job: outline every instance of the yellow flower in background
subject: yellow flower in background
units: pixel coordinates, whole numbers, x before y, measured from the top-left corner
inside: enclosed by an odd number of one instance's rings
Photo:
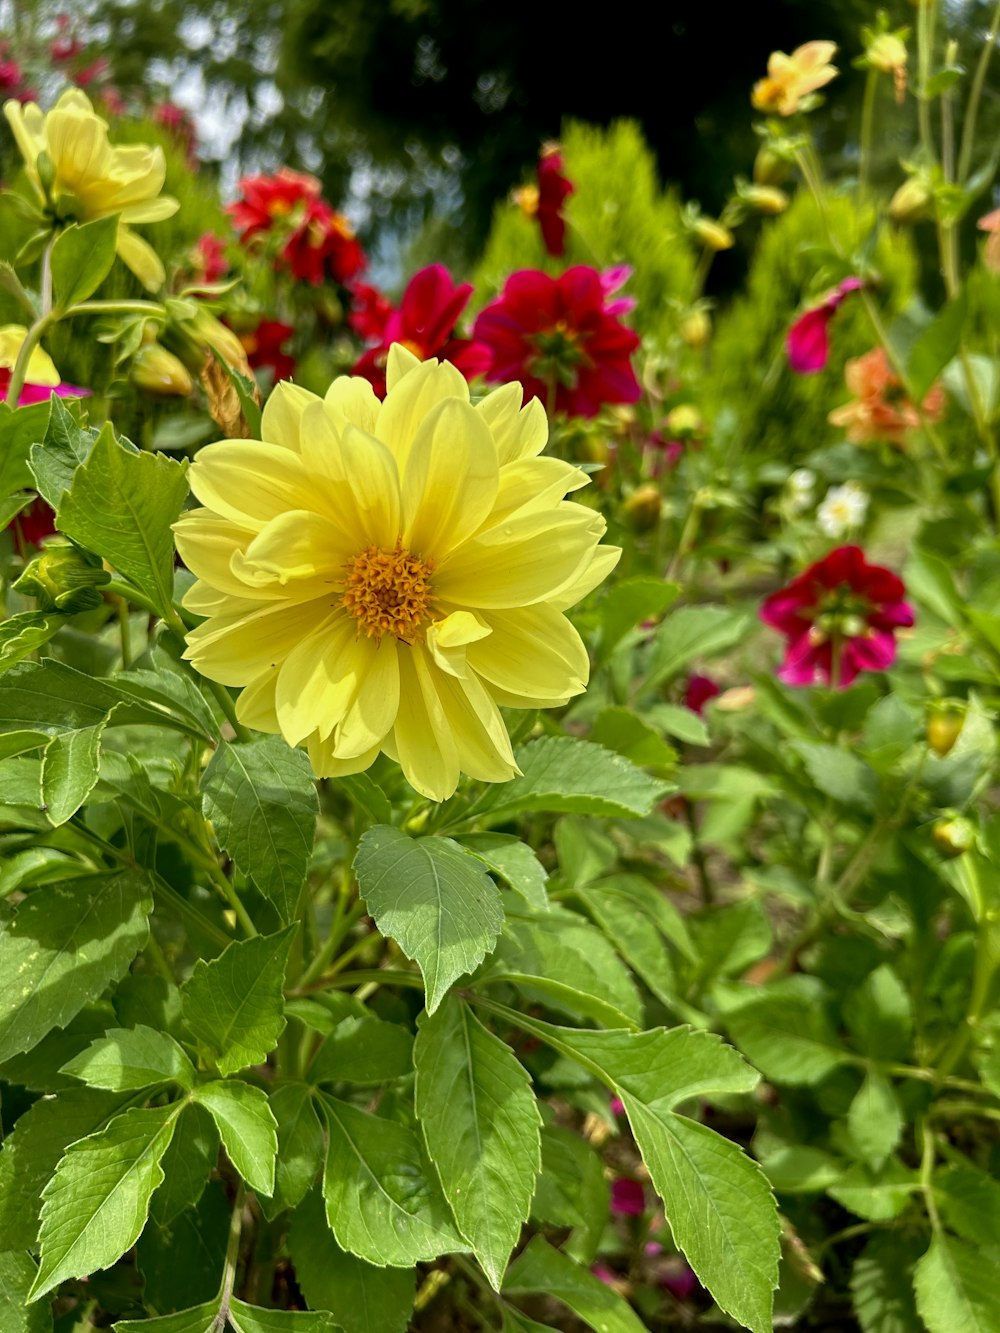
[[[27,383],[44,387],[55,387],[61,383],[60,375],[48,354],[37,345],[30,354],[25,379]],[[28,331],[24,326],[14,325],[0,326],[0,371],[12,371],[15,366],[23,343]]]
[[[795,113],[806,96],[824,86],[837,76],[838,70],[830,63],[837,49],[836,44],[828,41],[813,41],[799,47],[789,55],[783,52],[773,52],[769,58],[767,77],[755,83],[751,98],[754,108],[760,111],[788,116]]]
[[[165,180],[165,161],[161,148],[141,145],[112,146],[108,141],[108,123],[95,113],[88,97],[76,87],[63,93],[54,107],[46,114],[34,103],[7,102],[3,108],[26,165],[26,173],[44,205],[50,201],[58,217],[84,222],[119,213],[118,255],[148,289],[157,290],[166,277],[160,260],[150,245],[130,229],[130,224],[159,221],[172,215],[180,205],[173,197],[160,195]]]
[[[202,505],[175,524],[178,550],[197,578],[184,606],[207,619],[189,634],[186,655],[203,675],[241,689],[236,712],[245,725],[306,744],[318,776],[362,772],[382,751],[399,762],[413,787],[436,801],[453,794],[461,771],[481,781],[506,781],[518,773],[498,705],[520,708],[560,706],[585,688],[590,670],[585,646],[563,613],[611,572],[621,552],[599,544],[606,526],[602,516],[563,497],[588,481],[584,473],[567,462],[539,456],[547,440],[547,418],[537,399],[523,407],[519,384],[502,386],[473,407],[465,378],[450,363],[420,362],[397,343],[389,352],[386,399],[380,403],[366,379],[341,377],[323,399],[287,382],[278,385],[263,410],[262,442],[238,440],[203,447],[190,471],[191,488]]]

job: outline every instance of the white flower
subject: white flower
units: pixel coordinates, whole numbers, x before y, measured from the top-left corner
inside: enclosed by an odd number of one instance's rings
[[[808,508],[812,501],[816,478],[813,472],[805,468],[799,468],[792,472],[787,480],[788,494],[788,509],[791,514],[798,514]]]
[[[869,503],[869,494],[857,482],[850,481],[829,489],[817,512],[817,522],[820,529],[825,535],[837,539],[850,530],[860,528],[864,523]]]

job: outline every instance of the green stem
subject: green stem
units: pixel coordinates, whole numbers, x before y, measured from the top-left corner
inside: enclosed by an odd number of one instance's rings
[[[314,983],[307,987],[299,986],[285,993],[291,998],[296,998],[324,989],[342,988],[347,989],[369,984],[379,985],[399,985],[424,990],[424,983],[420,974],[416,972],[385,968],[361,969],[341,973],[321,985]]]
[[[932,1182],[935,1159],[934,1140],[925,1117],[918,1120],[916,1127],[916,1138],[921,1147],[921,1159],[919,1180],[925,1203],[935,1233],[939,1233],[942,1228],[935,1201]]]
[[[874,122],[874,113],[879,73],[874,67],[869,67],[866,79],[861,122],[859,160],[859,199],[864,202],[868,190]]]
[[[128,670],[131,662],[131,650],[129,616],[128,604],[126,600],[120,597],[116,599],[117,615],[119,626],[119,636],[123,670]]]
[[[364,906],[359,903],[331,923],[330,932],[322,947],[302,974],[299,984],[303,987],[309,987],[323,975],[350,929],[364,913]],[[347,951],[340,961],[342,964],[356,949]],[[367,943],[367,939],[358,943]]]
[[[138,300],[132,301],[105,301],[97,300],[77,303],[63,312],[63,317],[69,317],[106,314],[121,314],[144,315],[151,319],[166,320],[166,310],[162,304]]]
[[[993,981],[1000,959],[1000,945],[997,922],[991,912],[985,912],[978,922],[972,985],[968,1008],[963,1022],[951,1037],[935,1067],[937,1081],[945,1079],[964,1056],[975,1034],[987,1005]]]
[[[957,180],[963,185],[966,181],[969,173],[974,145],[974,134],[980,101],[993,49],[1000,31],[1000,2],[998,2],[987,37],[976,68],[965,113],[961,143],[957,169]]]
[[[245,1203],[245,1185],[240,1179],[237,1189],[232,1212],[222,1279],[219,1292],[219,1310],[213,1325],[213,1333],[223,1333],[228,1323],[231,1301],[233,1296],[243,1227],[243,1214]]]
[[[51,314],[44,314],[30,327],[20,348],[10,380],[6,401],[7,406],[12,409],[16,408],[26,380],[28,365],[31,355],[54,320]]]
[[[203,677],[204,681],[219,704],[227,720],[232,728],[236,739],[242,743],[252,742],[253,737],[252,732],[241,723],[237,716],[234,702],[226,687],[216,682]]]
[[[931,123],[930,102],[925,92],[929,83],[936,13],[936,0],[926,0],[918,8],[917,37],[919,80],[917,92],[920,139],[925,152],[932,163],[936,158]]]

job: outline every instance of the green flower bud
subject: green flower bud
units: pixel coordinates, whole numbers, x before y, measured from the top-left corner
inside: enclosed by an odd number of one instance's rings
[[[132,362],[130,377],[134,385],[147,392],[166,397],[177,396],[186,397],[192,392],[193,382],[190,374],[178,357],[156,342],[146,344],[139,348]]]
[[[101,604],[102,596],[98,589],[110,581],[110,576],[98,559],[85,552],[65,538],[49,538],[39,555],[32,560],[13,586],[22,594],[36,598],[40,610],[61,612],[70,614],[93,609]]]
[[[632,530],[638,532],[648,531],[655,527],[660,518],[662,499],[660,491],[655,485],[646,484],[637,488],[626,500],[623,507],[624,520]]]
[[[958,858],[975,845],[976,836],[975,825],[969,820],[961,816],[955,816],[938,819],[932,827],[932,837],[936,846],[943,856],[949,859]]]

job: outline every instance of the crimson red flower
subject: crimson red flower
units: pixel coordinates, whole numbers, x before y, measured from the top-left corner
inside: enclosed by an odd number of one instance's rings
[[[108,73],[110,66],[106,57],[100,56],[73,76],[73,81],[78,87],[85,88],[98,79],[102,78]]]
[[[349,289],[352,302],[352,309],[348,316],[348,326],[367,342],[383,342],[388,321],[393,312],[393,307],[390,301],[374,286],[359,282],[351,284]]]
[[[559,144],[548,144],[542,149],[537,168],[538,192],[537,215],[546,251],[553,257],[562,257],[565,252],[566,223],[563,214],[564,204],[575,188],[571,181],[563,174],[563,161]]]
[[[282,167],[273,176],[261,175],[241,179],[238,184],[242,197],[227,209],[241,240],[246,241],[259,233],[270,231],[276,220],[287,218],[296,207],[319,199],[321,184],[315,177]]]
[[[186,155],[189,165],[193,165],[198,161],[195,150],[196,140],[196,129],[189,113],[183,108],[170,102],[164,102],[155,106],[152,111],[152,120],[167,131]]]
[[[282,257],[296,279],[319,285],[328,277],[337,283],[346,284],[367,266],[366,257],[347,219],[322,200],[316,199],[307,203],[304,216],[282,250]]]
[[[283,349],[283,345],[294,332],[293,326],[278,321],[262,320],[253,332],[240,334],[240,340],[246,350],[249,363],[253,369],[271,368],[274,382],[291,378],[295,370],[295,359]]]
[[[491,382],[518,380],[524,388],[526,401],[537,396],[548,407],[572,416],[593,417],[606,404],[636,402],[642,394],[629,358],[639,345],[639,337],[618,320],[624,298],[608,302],[613,285],[592,267],[575,266],[556,279],[536,270],[517,271],[509,278],[500,297],[483,310],[475,323],[474,338],[489,348],[492,357],[486,375]],[[617,284],[621,274],[616,271],[612,282]]]
[[[190,260],[199,282],[215,283],[225,275],[229,267],[225,254],[225,248],[223,240],[212,232],[205,232],[200,236],[191,253]]]
[[[698,674],[694,674],[689,677],[686,687],[683,702],[685,707],[699,715],[703,713],[705,705],[720,694],[720,687],[709,677]]]
[[[788,640],[779,678],[792,685],[811,685],[818,680],[842,689],[850,685],[862,670],[886,670],[896,658],[895,630],[914,624],[914,609],[904,601],[905,587],[899,576],[884,567],[868,564],[860,547],[852,545],[837,548],[765,600],[759,617]]]
[[[636,1216],[641,1216],[645,1210],[645,1197],[642,1184],[638,1181],[624,1177],[619,1177],[612,1182],[611,1193],[611,1211],[619,1215]]]
[[[787,335],[786,348],[791,369],[797,374],[810,374],[824,370],[829,357],[829,325],[838,308],[849,294],[860,289],[864,285],[861,279],[852,276],[845,279],[822,302],[806,311],[791,327]]]
[[[10,521],[9,527],[13,530],[18,547],[22,549],[28,545],[38,547],[46,537],[53,535],[56,531],[54,510],[39,495]]]
[[[472,284],[455,284],[448,270],[436,263],[421,270],[409,281],[398,308],[391,311],[386,321],[379,346],[369,349],[359,360],[351,373],[368,378],[381,398],[385,396],[385,367],[389,347],[397,341],[422,360],[434,357],[451,361],[468,380],[485,372],[491,360],[490,350],[475,341],[452,337],[455,324],[467,305],[473,290]]]

